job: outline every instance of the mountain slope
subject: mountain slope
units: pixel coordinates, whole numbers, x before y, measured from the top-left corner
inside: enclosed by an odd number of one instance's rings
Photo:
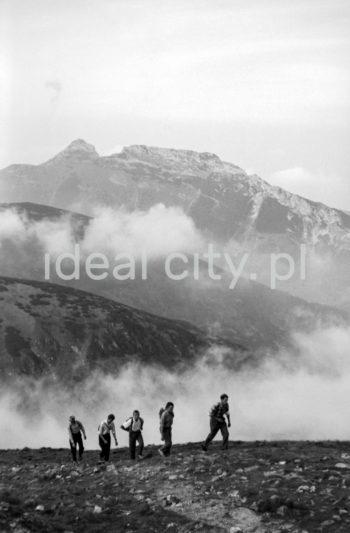
[[[344,323],[348,318],[346,314],[333,308],[310,303],[277,290],[273,291],[263,285],[249,280],[241,279],[233,291],[228,288],[231,280],[228,275],[221,271],[222,281],[212,281],[208,275],[208,265],[203,260],[199,264],[200,279],[196,281],[191,276],[180,282],[169,279],[164,270],[162,258],[149,262],[147,280],[142,279],[137,268],[135,279],[122,281],[110,278],[96,282],[90,279],[81,268],[80,279],[65,282],[53,273],[50,280],[58,284],[82,289],[146,311],[151,310],[158,315],[176,320],[185,320],[199,327],[209,335],[213,334],[223,336],[232,342],[241,344],[252,350],[263,348],[276,348],[289,345],[291,332],[297,329],[305,331],[324,325]],[[4,241],[0,253],[0,275],[22,277],[42,281],[44,277],[44,250],[38,240],[32,239],[25,243],[21,239]],[[27,225],[34,221],[51,222],[57,220],[57,210],[49,207],[31,204],[17,204],[5,207],[25,215],[23,219]],[[64,220],[71,221],[73,232],[76,236],[76,242],[80,242],[90,221],[86,216],[60,211]],[[174,263],[173,270],[183,267]],[[75,230],[76,226],[80,228],[79,234]],[[0,211],[6,208],[0,205]],[[38,219],[40,212],[43,216]]]
[[[224,343],[220,338],[210,338],[199,329],[183,321],[173,321],[135,309],[89,293],[48,283],[0,277],[0,375],[2,380],[22,375],[32,377],[49,376],[61,379],[67,384],[77,380],[82,380],[96,369],[112,376],[125,364],[141,362],[173,368],[179,365],[188,365],[200,353],[214,343]],[[237,344],[226,342],[227,346],[241,355],[245,350]]]

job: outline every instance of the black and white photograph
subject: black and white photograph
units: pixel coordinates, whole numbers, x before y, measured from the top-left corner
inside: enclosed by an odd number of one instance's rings
[[[350,1],[337,0],[0,0],[0,533],[350,533]]]

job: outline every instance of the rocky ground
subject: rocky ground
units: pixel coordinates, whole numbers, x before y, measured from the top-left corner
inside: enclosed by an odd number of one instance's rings
[[[113,450],[111,461],[107,466],[99,464],[97,451],[88,451],[78,466],[73,465],[66,449],[43,449],[0,450],[0,531],[5,533],[52,532],[72,533],[110,531],[116,533],[153,532],[304,533],[320,532],[349,533],[350,527],[350,442],[234,442],[226,453],[221,451],[217,442],[206,453],[201,451],[198,444],[175,445],[170,459],[162,459],[153,445],[146,448],[146,458],[142,461],[130,462],[127,449]]]

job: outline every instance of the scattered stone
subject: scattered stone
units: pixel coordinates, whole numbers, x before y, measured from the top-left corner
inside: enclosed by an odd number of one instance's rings
[[[37,505],[35,509],[35,511],[42,512],[44,512],[45,508],[44,509],[44,505],[40,505],[42,504],[38,505]]]
[[[335,468],[344,469],[350,469],[350,464],[340,462],[335,465]]]
[[[310,487],[306,485],[302,485],[298,487],[297,490],[298,493],[306,492],[310,491]]]
[[[335,524],[335,521],[333,520],[326,520],[321,523],[321,528],[323,528],[331,526]]]

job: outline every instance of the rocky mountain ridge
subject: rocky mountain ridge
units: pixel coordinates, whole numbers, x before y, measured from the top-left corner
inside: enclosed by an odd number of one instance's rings
[[[223,161],[215,154],[138,145],[125,146],[120,153],[100,157],[93,146],[80,139],[73,142],[56,156],[41,165],[12,165],[0,171],[0,182],[3,201],[31,201],[69,209],[71,205],[80,201],[85,213],[89,215],[95,203],[104,205],[123,206],[130,209],[146,209],[155,203],[162,202],[166,205],[180,205],[194,220],[197,226],[221,240],[236,239],[250,241],[258,234],[263,235],[267,233],[284,234],[287,240],[306,242],[311,245],[335,246],[338,251],[350,249],[350,214],[301,197],[269,184],[256,175],[249,175],[241,168],[231,163]],[[41,192],[37,189],[40,183],[43,187]],[[93,197],[92,190],[97,194]]]

